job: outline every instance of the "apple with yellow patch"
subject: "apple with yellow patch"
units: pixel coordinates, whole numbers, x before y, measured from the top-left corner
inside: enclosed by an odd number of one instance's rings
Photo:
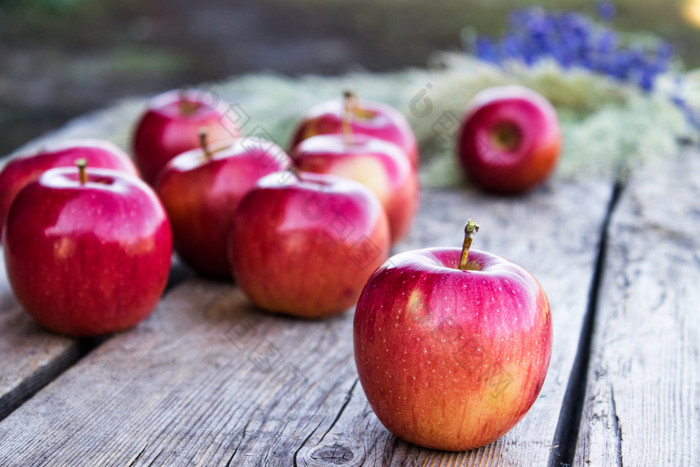
[[[472,220],[467,224],[464,248],[431,248],[405,252],[394,256],[377,269],[367,282],[357,305],[354,321],[354,350],[359,379],[373,411],[385,427],[397,437],[417,445],[433,449],[460,451],[479,447],[494,442],[512,428],[533,405],[544,383],[552,351],[552,330],[549,304],[544,291],[536,279],[522,267],[491,253],[469,250],[472,235],[479,227]]]
[[[353,133],[349,134],[332,134],[315,136],[304,140],[296,147],[291,156],[298,169],[304,172],[331,174],[358,181],[367,187],[376,195],[386,212],[389,222],[392,244],[402,238],[410,228],[418,207],[419,189],[417,174],[400,147],[392,143],[366,135]]]
[[[385,103],[364,98],[360,99],[353,91],[345,91],[342,98],[332,99],[315,105],[305,113],[298,125],[290,141],[290,151],[307,138],[323,134],[335,134],[350,131],[355,134],[363,134],[394,143],[401,148],[413,167],[417,169],[419,164],[419,153],[416,138],[409,123],[404,115],[395,108]]]

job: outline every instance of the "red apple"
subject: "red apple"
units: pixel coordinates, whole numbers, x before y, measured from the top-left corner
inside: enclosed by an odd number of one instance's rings
[[[344,312],[355,303],[365,282],[375,268],[386,259],[389,249],[389,231],[385,213],[376,197],[364,186],[354,181],[334,176],[299,172],[294,175],[288,171],[269,175],[260,180],[241,202],[232,223],[228,246],[233,275],[243,291],[255,305],[269,311],[285,313],[305,318],[320,318]]]
[[[172,226],[175,248],[184,261],[199,273],[208,276],[220,278],[231,278],[231,269],[227,258],[226,241],[229,225],[236,209],[241,200],[260,178],[271,173],[287,169],[292,162],[283,150],[274,143],[257,138],[241,138],[229,146],[220,147],[216,150],[202,141],[202,148],[186,152],[169,161],[157,177],[154,186],[167,211]]]
[[[290,150],[306,139],[316,135],[342,133],[344,125],[349,124],[352,134],[364,134],[391,142],[399,146],[408,157],[413,167],[417,169],[419,161],[418,147],[415,136],[407,120],[399,111],[387,104],[381,102],[365,99],[359,100],[352,92],[346,92],[344,98],[331,100],[318,104],[307,111],[298,125],[292,137],[290,144]]]
[[[504,194],[517,194],[533,189],[545,181],[554,170],[560,155],[562,143],[561,129],[554,108],[543,96],[529,89],[519,86],[505,86],[487,89],[477,94],[470,104],[462,123],[457,142],[458,156],[464,170],[474,183],[488,191]]]
[[[3,243],[6,266],[10,285],[18,301],[31,316],[48,329],[72,336],[91,336],[120,331],[135,325],[145,318],[155,306],[164,289],[169,273],[172,245],[170,227],[164,210],[153,191],[140,179],[109,169],[84,169],[84,165],[80,168],[53,168],[19,192],[8,213]]]
[[[158,95],[151,100],[146,111],[136,126],[133,139],[134,158],[146,181],[152,182],[162,167],[172,158],[186,151],[197,148],[199,144],[199,133],[201,129],[206,130],[210,142],[231,142],[241,134],[234,121],[227,117],[227,109],[223,103],[213,104],[207,93],[199,90],[175,90]]]
[[[371,407],[384,426],[397,437],[426,448],[456,451],[467,450],[491,443],[511,429],[525,414],[535,401],[544,382],[551,354],[552,334],[549,304],[544,292],[535,278],[521,267],[493,254],[477,251],[468,251],[471,241],[468,237],[463,250],[455,248],[433,248],[404,252],[393,257],[378,269],[367,282],[357,306],[354,321],[354,349],[359,378]]]
[[[12,202],[19,191],[30,182],[35,180],[48,169],[59,167],[74,167],[75,161],[84,158],[91,167],[116,169],[132,175],[138,175],[138,171],[127,154],[111,142],[87,139],[85,140],[70,140],[42,148],[39,152],[18,157],[10,160],[0,172],[0,227],[4,224],[5,218]]]
[[[386,211],[389,223],[392,243],[396,243],[410,228],[418,206],[419,191],[417,174],[400,148],[392,143],[362,134],[354,134],[347,136],[339,134],[318,135],[304,140],[297,146],[292,154],[292,158],[299,169],[308,172],[332,174],[355,180],[368,187],[378,198]]]

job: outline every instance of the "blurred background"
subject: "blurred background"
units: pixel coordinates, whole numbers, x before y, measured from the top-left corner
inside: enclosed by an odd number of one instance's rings
[[[109,105],[122,97],[151,94],[184,85],[217,80],[249,72],[268,71],[295,76],[305,74],[339,74],[349,71],[365,70],[378,72],[425,65],[433,50],[461,50],[466,31],[497,35],[507,27],[507,15],[513,8],[534,5],[555,9],[574,10],[594,16],[599,5],[594,1],[416,0],[192,0],[0,0],[0,156],[8,153],[24,143],[82,113]],[[700,66],[700,0],[621,0],[613,2],[617,13],[611,24],[621,31],[654,33],[670,43],[689,69]]]

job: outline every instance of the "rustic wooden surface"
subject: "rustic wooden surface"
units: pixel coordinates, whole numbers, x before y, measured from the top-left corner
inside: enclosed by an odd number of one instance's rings
[[[81,357],[89,347],[76,340],[45,332],[23,311],[12,295],[6,275],[3,255],[0,247],[0,256],[3,266],[0,270],[0,357],[2,371],[0,373],[0,420],[10,413],[39,388],[49,382]]]
[[[308,322],[267,314],[252,308],[234,285],[187,278],[180,264],[173,267],[173,284],[149,319],[134,330],[100,341],[67,339],[44,331],[25,315],[11,295],[2,266],[0,276],[0,466],[51,465],[466,465],[645,465],[699,465],[700,453],[697,431],[700,424],[700,318],[698,314],[700,246],[694,235],[700,228],[698,153],[635,171],[621,189],[610,179],[554,180],[527,197],[508,199],[483,195],[469,189],[425,190],[415,228],[396,251],[427,246],[459,246],[464,220],[474,216],[482,227],[474,246],[508,257],[534,273],[548,294],[552,306],[554,337],[552,360],[543,391],[529,413],[511,432],[490,446],[463,454],[424,450],[396,439],[381,426],[369,407],[357,379],[352,353],[352,313],[325,321]],[[82,119],[46,138],[106,137],[123,143],[139,104],[130,102]]]
[[[163,465],[325,465],[440,464],[444,462],[522,465],[541,465],[547,462],[575,354],[597,252],[597,243],[611,192],[610,182],[590,180],[583,182],[556,182],[526,198],[506,199],[485,196],[469,190],[425,192],[416,228],[399,249],[430,245],[458,245],[466,216],[477,218],[482,226],[477,242],[478,247],[499,253],[529,268],[541,281],[552,303],[555,342],[552,363],[542,394],[529,414],[513,431],[491,446],[468,453],[453,454],[421,449],[395,439],[381,426],[369,408],[357,380],[352,353],[352,313],[327,321],[307,322],[266,314],[250,308],[241,293],[232,285],[190,279],[168,293],[150,318],[136,329],[108,340],[0,423],[0,465],[62,464]]]
[[[597,313],[583,417],[575,465],[637,465],[641,466],[700,465],[700,237],[700,160],[697,153],[665,164],[653,166],[631,175],[610,226],[606,263]]]

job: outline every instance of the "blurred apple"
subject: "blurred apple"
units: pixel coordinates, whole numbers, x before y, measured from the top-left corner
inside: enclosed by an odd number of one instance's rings
[[[392,243],[396,242],[405,235],[410,228],[418,207],[419,190],[417,174],[400,147],[392,143],[362,134],[348,134],[337,134],[319,135],[303,140],[294,150],[291,157],[296,165],[301,171],[336,175],[355,180],[369,188],[378,198],[386,211],[389,223]]]
[[[239,138],[230,145],[209,145],[203,132],[201,147],[184,153],[170,160],[157,177],[154,186],[166,209],[172,225],[175,249],[185,262],[200,274],[217,278],[231,278],[231,269],[227,258],[226,245],[227,233],[235,211],[241,200],[260,178],[271,173],[287,169],[292,163],[286,153],[274,143],[257,138]]]
[[[231,142],[240,135],[240,131],[234,121],[227,117],[227,109],[224,103],[213,104],[207,101],[212,100],[205,91],[188,89],[170,91],[156,96],[149,102],[147,110],[142,116],[136,126],[133,138],[134,158],[145,180],[151,183],[164,165],[172,158],[184,152],[199,147],[199,130],[206,130],[210,143]]]
[[[228,250],[234,278],[248,298],[257,306],[268,311],[285,313],[304,318],[321,318],[340,313],[351,307],[356,301],[364,284],[374,269],[386,259],[389,249],[389,230],[385,213],[377,199],[370,190],[357,182],[329,175],[285,171],[265,176],[242,200],[236,212],[229,237]]]
[[[468,176],[474,183],[488,191],[504,194],[518,194],[532,189],[543,183],[551,174],[555,168],[561,152],[562,136],[556,112],[550,103],[541,95],[529,89],[519,86],[506,86],[486,89],[473,98],[465,115],[457,141],[458,156],[463,168]]]
[[[365,99],[358,99],[353,92],[346,91],[343,99],[334,99],[319,104],[311,108],[304,114],[293,135],[290,144],[290,152],[302,141],[316,135],[342,133],[344,124],[349,124],[353,134],[363,134],[385,140],[393,143],[400,147],[409,159],[413,167],[417,169],[419,162],[419,157],[417,144],[415,136],[407,120],[399,111],[387,104],[381,102]]]

